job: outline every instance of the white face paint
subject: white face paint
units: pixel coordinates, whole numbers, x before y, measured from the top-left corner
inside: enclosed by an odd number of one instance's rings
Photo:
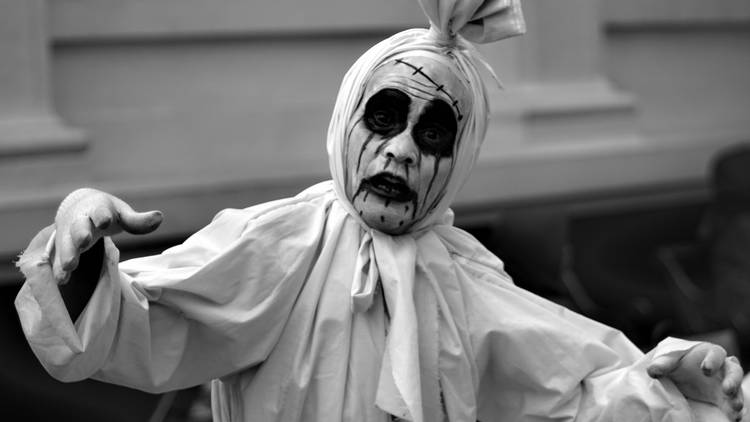
[[[467,89],[447,66],[429,57],[416,56],[391,61],[378,68],[369,80],[363,97],[348,127],[348,136],[345,153],[346,193],[354,208],[370,227],[391,234],[400,234],[407,231],[432,211],[443,196],[455,162],[460,135],[464,123],[463,114],[471,107]]]

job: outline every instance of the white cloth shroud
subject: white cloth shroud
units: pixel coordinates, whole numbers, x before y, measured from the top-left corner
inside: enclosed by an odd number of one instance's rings
[[[451,225],[450,214],[430,230],[400,245],[390,244],[394,239],[371,237],[340,205],[329,181],[311,188],[296,197],[246,209],[222,211],[212,223],[183,243],[159,255],[118,263],[118,251],[107,238],[105,266],[94,295],[70,333],[70,321],[51,320],[37,299],[40,290],[25,283],[15,301],[23,327],[35,354],[52,375],[66,382],[90,377],[149,391],[162,391],[183,388],[214,379],[213,397],[215,421],[387,421],[388,415],[374,403],[380,398],[411,420],[487,421],[536,420],[691,421],[688,404],[670,382],[650,379],[645,372],[646,358],[619,332],[585,318],[514,286],[503,270],[501,262],[469,235]],[[379,262],[385,301],[376,284],[368,284],[360,266],[369,241],[374,249],[392,247],[399,252],[387,259],[415,261],[413,289],[383,275],[383,268],[404,263]],[[30,280],[34,277],[51,227],[39,233],[22,258],[22,268]],[[410,331],[394,326],[399,313],[417,312],[418,338],[404,338]],[[413,362],[415,343],[421,369],[387,378],[387,373],[403,359]],[[422,372],[437,375],[439,391],[427,391],[422,387],[436,384],[417,382]],[[83,352],[78,353],[61,340],[66,336],[79,338]],[[45,310],[55,305],[65,311],[61,300],[44,302]],[[422,404],[417,411],[410,401],[421,397]],[[47,279],[47,289],[58,289],[52,279]],[[435,332],[435,336],[421,336],[425,329]],[[410,294],[416,299],[410,303],[402,299]]]

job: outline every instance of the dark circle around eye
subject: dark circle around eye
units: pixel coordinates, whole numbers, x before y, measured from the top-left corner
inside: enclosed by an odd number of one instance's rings
[[[456,118],[448,104],[441,100],[433,100],[425,109],[414,127],[412,134],[415,141],[421,151],[427,154],[443,157],[447,157],[452,156],[457,132],[457,125]]]
[[[386,110],[377,110],[373,112],[370,119],[373,126],[380,128],[390,128],[393,124],[395,120],[394,114],[395,114],[393,110],[388,109]]]
[[[424,152],[434,155],[447,156],[451,156],[455,135],[455,134],[442,128],[434,127],[419,127],[414,129],[414,137],[416,142]]]
[[[372,95],[366,104],[363,119],[366,126],[371,131],[383,136],[392,136],[404,130],[407,124],[406,120],[407,118],[409,105],[411,101],[408,95],[399,90],[390,88],[386,88]]]

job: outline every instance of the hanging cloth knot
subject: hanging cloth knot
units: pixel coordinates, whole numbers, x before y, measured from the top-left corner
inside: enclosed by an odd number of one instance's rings
[[[430,22],[433,29],[442,35],[437,39],[449,40],[459,34],[468,40],[475,43],[487,43],[522,34],[525,32],[525,23],[521,9],[520,0],[418,0]]]
[[[355,275],[351,290],[351,304],[352,312],[357,313],[366,312],[372,305],[379,277],[378,267],[375,262],[371,231],[367,231],[362,238],[355,263]]]
[[[408,235],[396,237],[370,230],[365,232],[361,240],[355,265],[355,276],[351,291],[352,312],[365,312],[372,306],[379,281],[382,286],[390,320],[376,396],[376,405],[385,412],[405,420],[418,422],[437,421],[442,420],[438,366],[438,310],[433,287],[425,283],[418,283],[415,272],[417,267],[417,243],[413,236]]]

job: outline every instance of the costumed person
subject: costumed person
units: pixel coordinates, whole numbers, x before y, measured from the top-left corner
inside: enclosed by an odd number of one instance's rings
[[[486,131],[489,104],[480,73],[483,63],[469,41],[495,40],[523,32],[524,25],[518,1],[421,0],[432,27],[407,30],[378,43],[357,60],[343,80],[328,132],[327,147],[333,180],[318,184],[293,197],[238,210],[222,210],[208,226],[162,254],[118,263],[118,250],[108,236],[121,230],[148,233],[162,221],[159,212],[136,213],[120,199],[93,189],[76,190],[62,202],[53,225],[38,233],[18,262],[27,279],[15,301],[24,331],[36,355],[51,375],[65,382],[91,378],[153,392],[185,388],[211,380],[214,421],[383,421],[675,421],[736,419],[742,413],[741,367],[717,345],[669,340],[645,356],[620,333],[516,287],[504,271],[502,262],[468,234],[453,226],[449,206],[473,166]],[[70,289],[87,290],[83,304],[68,297]]]

